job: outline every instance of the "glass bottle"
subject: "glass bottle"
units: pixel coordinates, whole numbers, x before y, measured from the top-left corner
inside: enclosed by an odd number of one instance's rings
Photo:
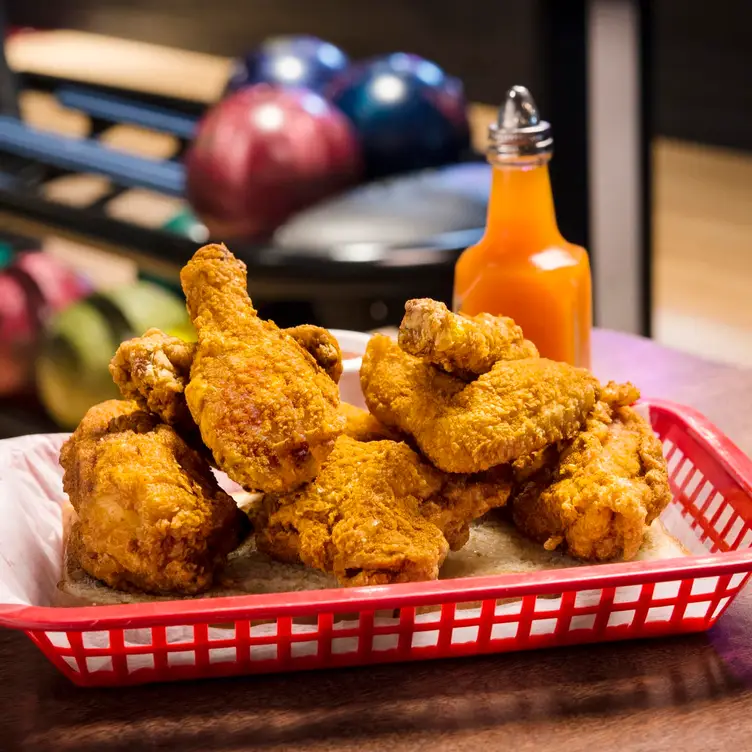
[[[469,316],[484,312],[512,317],[523,329],[526,337],[535,343],[543,357],[586,367],[590,366],[590,337],[592,324],[591,279],[588,255],[584,248],[567,242],[558,230],[548,168],[553,149],[550,123],[540,120],[534,100],[525,87],[515,86],[508,92],[497,122],[489,127],[488,161],[493,167],[486,230],[480,242],[462,252],[455,269],[454,309]]]

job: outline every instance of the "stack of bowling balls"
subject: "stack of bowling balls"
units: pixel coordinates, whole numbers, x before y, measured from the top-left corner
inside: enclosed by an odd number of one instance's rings
[[[36,360],[36,385],[39,398],[49,414],[61,428],[73,430],[90,406],[99,402],[121,396],[109,373],[109,363],[121,341],[141,334],[153,325],[181,339],[192,340],[195,336],[182,299],[162,286],[146,281],[138,281],[121,287],[94,292],[58,313],[48,321]]]
[[[267,237],[295,211],[361,181],[460,161],[469,148],[469,131],[462,85],[457,79],[447,76],[439,66],[414,54],[398,53],[352,64],[345,53],[334,45],[312,36],[270,38],[243,59],[237,61],[221,101],[207,113],[186,156],[188,198],[197,216],[214,236],[256,238]]]
[[[35,249],[17,252],[11,247],[3,246],[0,250],[0,324],[0,398],[30,391],[33,384],[35,359],[38,352],[46,324],[57,313],[89,292],[90,287],[87,281],[54,257]]]

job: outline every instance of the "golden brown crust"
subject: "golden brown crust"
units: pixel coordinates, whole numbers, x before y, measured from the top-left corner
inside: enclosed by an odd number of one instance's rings
[[[156,415],[164,422],[175,427],[191,445],[196,445],[192,438],[197,438],[197,428],[186,403],[184,394],[195,352],[196,345],[168,335],[153,327],[140,336],[121,343],[111,361],[109,371],[124,398],[135,401],[144,409]]]
[[[506,503],[510,487],[507,478],[487,477],[476,479],[447,476],[425,462],[404,443],[388,441],[359,442],[347,436],[342,436],[315,481],[294,493],[283,496],[266,495],[255,522],[257,548],[273,557],[286,562],[298,561],[335,575],[343,585],[370,585],[434,579],[450,547],[459,549],[468,539],[470,522],[490,509]]]
[[[399,328],[398,342],[403,351],[426,361],[460,377],[467,379],[486,373],[500,360],[513,360],[538,357],[538,352],[534,344],[524,338],[521,328],[510,318],[485,314],[469,317],[452,313],[443,303],[429,299],[413,299],[405,304],[405,315]]]
[[[293,339],[305,350],[311,355],[318,365],[335,383],[339,383],[343,371],[341,350],[336,339],[327,329],[313,325],[306,324],[281,330]]]
[[[181,279],[191,317],[198,333],[198,346],[185,394],[192,416],[199,426],[204,443],[210,448],[219,467],[246,489],[279,492],[291,490],[314,478],[346,422],[338,412],[339,400],[337,385],[318,366],[313,357],[272,323],[259,319],[247,293],[245,266],[223,246],[209,245],[199,250],[181,272]]]
[[[524,483],[510,502],[515,523],[522,531],[551,550],[560,547],[571,555],[584,560],[632,559],[637,555],[648,526],[670,502],[671,496],[666,465],[660,442],[648,424],[630,407],[611,407],[601,400],[588,420],[584,430]]]
[[[394,341],[383,335],[375,335],[368,344],[361,369],[361,384],[369,410],[381,421],[412,436],[422,452],[439,468],[448,472],[472,473],[510,462],[542,449],[547,445],[575,435],[593,406],[600,388],[596,379],[586,370],[539,358],[499,362],[487,373],[468,383],[444,373],[419,359],[404,353]]]
[[[403,438],[399,432],[386,426],[367,411],[353,405],[342,402],[339,410],[346,420],[344,434],[358,441],[365,442],[383,440],[399,441]]]
[[[91,408],[61,450],[60,463],[64,470],[63,485],[78,516],[78,547],[84,569],[110,586],[126,590],[134,588],[155,593],[172,591],[187,594],[200,592],[211,586],[214,574],[229,551],[237,545],[243,532],[243,517],[232,499],[220,489],[207,463],[181,439],[171,427],[160,423],[158,418],[141,410],[135,402],[111,400]]]

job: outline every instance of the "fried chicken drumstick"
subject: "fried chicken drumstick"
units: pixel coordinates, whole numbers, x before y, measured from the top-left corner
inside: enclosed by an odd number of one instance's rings
[[[471,520],[506,502],[511,486],[507,477],[500,473],[472,478],[447,476],[429,465],[405,444],[391,441],[360,442],[342,435],[315,481],[294,493],[282,496],[266,495],[254,523],[258,548],[274,558],[287,562],[300,562],[335,575],[341,584],[349,586],[370,585],[437,579],[439,568],[450,548],[460,548],[467,540]]]
[[[646,421],[628,405],[640,395],[631,385],[617,386],[610,384],[604,388],[604,396],[588,419],[583,431],[557,451],[554,447],[542,467],[524,482],[514,496],[511,505],[514,522],[520,530],[550,550],[560,547],[571,555],[584,560],[600,561],[619,557],[629,560],[637,555],[649,525],[656,519],[671,500],[667,469],[660,442]]]
[[[185,394],[190,411],[219,467],[246,489],[280,493],[291,490],[314,478],[343,429],[345,421],[338,411],[339,399],[337,385],[319,367],[313,357],[271,322],[259,319],[247,293],[245,265],[221,245],[208,245],[199,250],[180,273],[189,313],[198,333],[198,343]]]
[[[83,569],[112,587],[124,590],[138,589],[154,593],[171,592],[194,594],[210,588],[215,573],[229,552],[237,546],[248,525],[248,520],[238,509],[233,499],[220,489],[207,463],[181,439],[171,427],[160,423],[156,416],[143,412],[135,402],[111,400],[91,408],[61,450],[60,462],[64,470],[63,485],[78,516],[76,542]]]
[[[405,315],[398,331],[398,343],[403,351],[441,368],[445,371],[467,379],[486,373],[500,360],[513,360],[538,357],[538,352],[534,344],[524,338],[521,328],[510,318],[482,314],[472,317],[451,313],[445,304],[431,299],[413,299],[405,304]]]
[[[124,398],[135,400],[145,409],[157,415],[165,422],[171,425],[185,427],[194,423],[183,394],[190,377],[190,371],[197,345],[167,334],[156,328],[151,328],[141,336],[122,342],[109,365],[110,374]],[[342,372],[341,352],[336,338],[326,329],[312,325],[302,325],[282,330],[312,356],[319,366],[338,384]]]
[[[549,444],[573,437],[594,405],[600,390],[597,380],[586,370],[540,358],[500,361],[489,371],[468,384],[402,351],[396,342],[383,335],[375,335],[368,344],[360,372],[361,384],[369,410],[381,422],[412,436],[423,454],[438,468],[447,472],[474,473],[512,461],[540,450]]]

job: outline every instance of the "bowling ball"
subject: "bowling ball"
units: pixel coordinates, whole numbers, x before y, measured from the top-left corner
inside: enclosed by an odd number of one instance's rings
[[[33,382],[33,364],[44,323],[49,317],[85,295],[91,289],[85,279],[50,255],[34,251],[21,252],[8,267],[0,273],[0,395],[7,395],[25,390]]]
[[[242,59],[236,60],[224,94],[226,96],[246,87],[259,83],[267,83],[285,87],[304,88],[320,92],[335,75],[347,68],[349,61],[344,52],[332,44],[312,36],[281,36],[268,39]]]
[[[357,65],[336,77],[327,89],[327,95],[348,117],[357,129],[362,144],[367,174],[370,178],[457,162],[469,148],[470,136],[462,84],[458,79],[447,76],[439,66],[418,56],[404,53],[395,53],[390,55]]]
[[[319,95],[305,90],[280,89],[263,83],[240,91],[216,105],[199,124],[196,137],[186,155],[187,196],[191,205],[212,236],[231,237],[263,237],[268,235],[291,214],[356,182],[362,173],[360,148],[354,131],[345,116]]]
[[[162,227],[162,230],[188,238],[199,244],[205,243],[209,238],[208,229],[200,222],[189,208],[184,208],[168,220]]]
[[[33,279],[40,291],[47,307],[52,313],[60,310],[91,292],[91,285],[83,276],[59,261],[55,257],[43,252],[30,251],[18,254],[14,263],[14,267],[20,269]]]
[[[51,416],[64,429],[74,429],[90,406],[105,400],[119,397],[120,393],[110,377],[108,365],[120,342],[155,326],[173,335],[188,339],[195,337],[182,300],[158,286],[143,281],[123,287],[94,294],[59,313],[48,323],[36,363],[36,383],[40,399]]]

